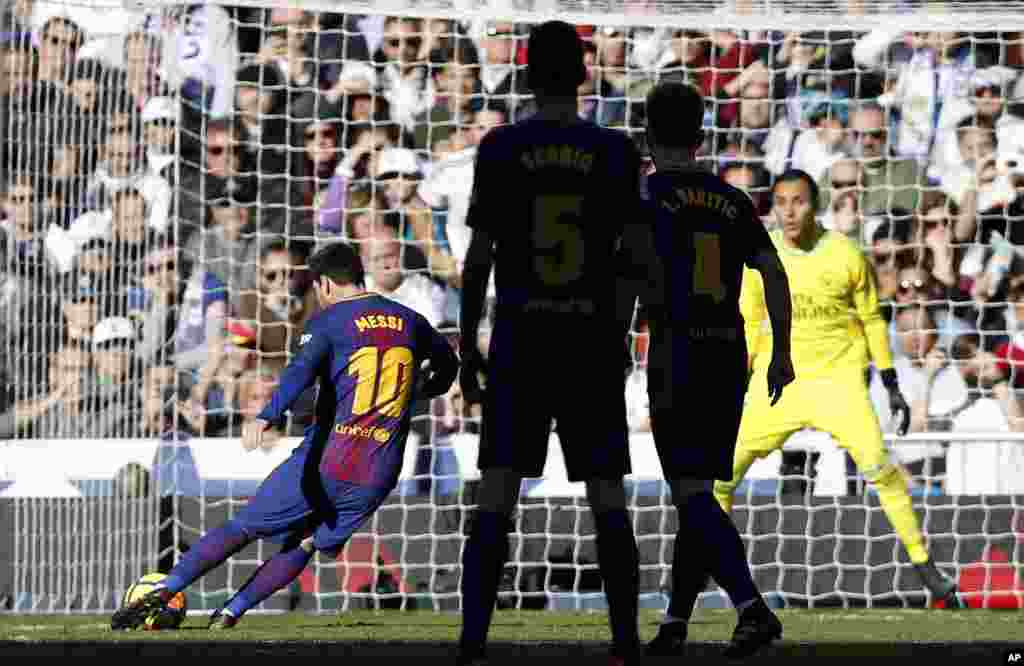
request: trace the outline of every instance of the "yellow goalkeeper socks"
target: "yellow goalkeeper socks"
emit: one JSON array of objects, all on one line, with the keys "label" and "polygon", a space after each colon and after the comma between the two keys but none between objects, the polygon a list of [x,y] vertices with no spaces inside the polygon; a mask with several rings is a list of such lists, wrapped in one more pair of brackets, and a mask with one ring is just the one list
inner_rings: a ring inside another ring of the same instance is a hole
[{"label": "yellow goalkeeper socks", "polygon": [[924,543],[924,538],[908,492],[905,479],[896,466],[887,464],[873,484],[879,496],[880,502],[885,513],[904,546],[913,564],[923,563],[929,559],[928,553]]},{"label": "yellow goalkeeper socks", "polygon": [[749,468],[757,457],[749,450],[737,449],[734,459],[733,478],[730,482],[715,481],[713,489],[714,495],[722,509],[727,515],[731,513],[735,490],[742,481]]}]

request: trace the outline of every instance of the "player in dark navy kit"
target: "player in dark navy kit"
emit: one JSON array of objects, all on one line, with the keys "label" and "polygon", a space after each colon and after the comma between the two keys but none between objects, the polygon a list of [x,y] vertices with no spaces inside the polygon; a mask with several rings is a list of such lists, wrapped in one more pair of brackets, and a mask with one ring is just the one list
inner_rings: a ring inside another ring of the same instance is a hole
[{"label": "player in dark navy kit", "polygon": [[264,564],[222,609],[212,615],[210,628],[231,628],[245,612],[297,578],[317,550],[334,556],[377,509],[397,483],[401,471],[413,400],[443,395],[458,374],[458,360],[450,345],[423,317],[407,307],[364,289],[364,271],[357,253],[344,243],[333,243],[315,254],[309,262],[321,311],[308,321],[297,353],[281,376],[279,388],[242,437],[255,449],[266,430],[282,424],[289,409],[306,389],[318,382],[315,423],[307,428],[301,445],[262,483],[256,494],[232,520],[207,534],[185,554],[158,588],[133,605],[117,610],[112,619],[112,629],[135,628],[177,593],[255,539],[285,537],[283,550]]},{"label": "player in dark navy kit", "polygon": [[767,389],[774,403],[794,377],[789,351],[791,308],[787,278],[774,246],[749,197],[717,177],[698,168],[694,157],[703,140],[703,98],[692,86],[664,82],[651,91],[647,100],[647,140],[657,172],[648,177],[646,206],[652,220],[653,242],[663,276],[659,307],[653,308],[648,375],[652,430],[658,454],[678,512],[679,525],[675,543],[672,598],[658,636],[647,647],[647,656],[680,656],[694,604],[710,575],[729,595],[740,616],[727,656],[744,657],[781,634],[782,626],[763,600],[753,581],[738,531],[712,495],[713,480],[732,478],[733,456],[749,377],[744,325],[739,306],[743,265],[759,271],[765,280],[767,306],[777,344],[768,377]]},{"label": "player in dark navy kit", "polygon": [[[587,496],[595,518],[598,560],[608,602],[615,660],[639,651],[637,613],[638,555],[625,500],[623,477],[630,472],[622,358],[626,331],[616,312],[616,255],[626,223],[638,218],[640,153],[628,135],[579,120],[576,89],[586,76],[581,39],[571,25],[553,20],[533,28],[528,41],[528,77],[539,111],[527,120],[492,130],[479,144],[468,223],[473,233],[464,268],[461,320],[462,390],[467,402],[483,402],[478,509],[464,552],[461,587],[463,622],[458,661],[468,663],[483,657],[503,564],[507,556],[511,519],[523,478],[542,476],[553,421],[562,447],[569,481],[586,481]],[[495,270],[495,318],[486,365],[486,391],[478,383],[485,364],[475,345],[492,264]]]}]

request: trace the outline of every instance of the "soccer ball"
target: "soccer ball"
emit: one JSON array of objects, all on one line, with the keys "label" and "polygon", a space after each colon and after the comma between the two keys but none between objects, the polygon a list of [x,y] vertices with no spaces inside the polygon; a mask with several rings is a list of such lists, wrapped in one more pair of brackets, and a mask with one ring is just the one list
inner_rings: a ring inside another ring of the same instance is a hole
[{"label": "soccer ball", "polygon": [[[187,610],[186,598],[183,592],[178,592],[170,601],[163,610],[152,613],[145,621],[143,626],[147,630],[158,630],[175,629],[179,627],[185,619]],[[160,573],[151,573],[143,576],[128,588],[122,600],[122,605],[126,606],[140,599],[153,590],[157,583],[165,579],[167,575]]]}]

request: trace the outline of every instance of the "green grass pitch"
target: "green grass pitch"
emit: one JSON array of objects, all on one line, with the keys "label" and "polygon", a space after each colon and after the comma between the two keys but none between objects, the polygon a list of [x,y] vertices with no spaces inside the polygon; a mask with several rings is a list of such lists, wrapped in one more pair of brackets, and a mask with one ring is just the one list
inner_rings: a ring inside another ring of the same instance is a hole
[{"label": "green grass pitch", "polygon": [[[206,629],[206,615],[190,615],[179,630],[156,632],[111,632],[107,616],[0,615],[0,654],[72,654],[115,655],[118,649],[137,656],[146,654],[249,655],[341,655],[351,657],[411,656],[450,657],[460,628],[459,614],[387,610],[346,612],[328,615],[293,613],[281,615],[249,615],[233,631],[212,633]],[[1003,657],[1014,649],[1024,649],[1024,614],[1013,611],[949,611],[914,609],[802,610],[779,610],[785,629],[784,640],[763,652],[765,656],[806,656]],[[521,660],[533,656],[563,656],[586,660],[604,655],[609,634],[605,612],[572,613],[497,611],[492,628],[492,657]],[[699,610],[691,623],[688,656],[716,657],[735,626],[735,613],[731,610]],[[655,634],[661,613],[644,610],[641,615],[641,635],[646,641]]]}]

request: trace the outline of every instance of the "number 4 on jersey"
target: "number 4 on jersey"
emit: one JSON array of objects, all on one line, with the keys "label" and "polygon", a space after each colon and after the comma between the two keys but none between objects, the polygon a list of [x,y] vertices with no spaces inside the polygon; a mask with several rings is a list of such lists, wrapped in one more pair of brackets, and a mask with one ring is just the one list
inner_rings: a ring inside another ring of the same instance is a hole
[{"label": "number 4 on jersey", "polygon": [[717,234],[702,232],[695,232],[694,237],[694,243],[695,255],[693,281],[693,293],[699,295],[705,295],[711,297],[716,304],[721,303],[726,297],[726,289],[721,276],[721,252],[720,239]]}]

